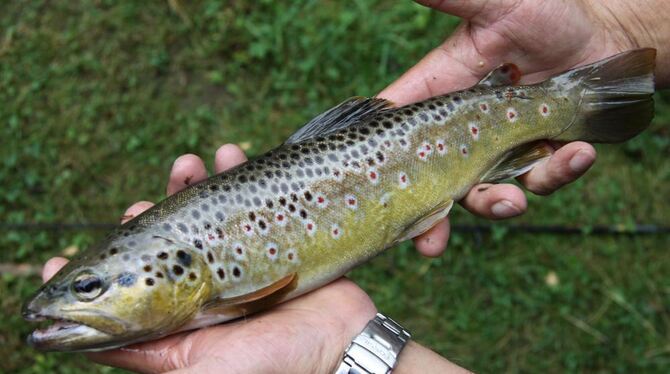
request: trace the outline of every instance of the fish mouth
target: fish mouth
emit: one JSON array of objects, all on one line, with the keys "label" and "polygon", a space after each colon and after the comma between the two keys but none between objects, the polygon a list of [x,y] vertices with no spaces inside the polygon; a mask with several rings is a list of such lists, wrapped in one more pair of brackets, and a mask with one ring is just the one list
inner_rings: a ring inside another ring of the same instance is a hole
[{"label": "fish mouth", "polygon": [[113,336],[88,325],[83,323],[55,316],[49,316],[38,314],[23,315],[28,322],[45,322],[50,323],[46,327],[36,329],[27,337],[27,343],[37,349],[45,351],[94,351],[115,348],[111,342],[115,339]]}]

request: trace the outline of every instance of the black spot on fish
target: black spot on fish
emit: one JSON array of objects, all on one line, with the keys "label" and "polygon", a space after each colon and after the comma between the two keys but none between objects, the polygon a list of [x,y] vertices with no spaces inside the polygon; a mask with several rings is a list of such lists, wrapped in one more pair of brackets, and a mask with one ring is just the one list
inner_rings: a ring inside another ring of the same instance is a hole
[{"label": "black spot on fish", "polygon": [[217,275],[218,275],[220,279],[224,279],[225,277],[225,273],[222,268],[218,268],[217,271]]},{"label": "black spot on fish", "polygon": [[189,272],[189,279],[191,280],[195,280],[197,279],[197,275],[195,273],[191,272],[190,274]]},{"label": "black spot on fish", "polygon": [[265,202],[268,209],[272,209],[274,205],[272,201],[268,199]]},{"label": "black spot on fish", "polygon": [[209,189],[212,191],[217,191],[219,189],[218,185],[213,184],[209,186]]},{"label": "black spot on fish", "polygon": [[233,269],[233,274],[236,278],[240,277],[241,273],[240,269],[236,266]]},{"label": "black spot on fish", "polygon": [[431,110],[435,110],[436,108],[436,106],[432,103],[431,102],[428,106],[429,109]]},{"label": "black spot on fish", "polygon": [[122,272],[117,278],[117,284],[120,286],[125,287],[129,287],[135,284],[137,277],[134,273],[126,272]]},{"label": "black spot on fish", "polygon": [[153,286],[155,283],[154,279],[150,278],[146,278],[145,280],[145,284],[148,286]]},{"label": "black spot on fish", "polygon": [[305,191],[304,194],[304,196],[307,201],[311,201],[313,196],[312,195],[310,192],[311,191]]},{"label": "black spot on fish", "polygon": [[164,252],[160,252],[157,254],[157,258],[158,258],[162,260],[167,260],[169,256],[168,253]]},{"label": "black spot on fish", "polygon": [[162,272],[158,271],[155,274],[156,277],[159,278],[163,278],[164,276]]},{"label": "black spot on fish", "polygon": [[211,228],[211,224],[209,223],[205,223],[204,226],[203,226],[205,230],[210,230]]},{"label": "black spot on fish", "polygon": [[109,254],[112,255],[112,256],[117,254],[118,252],[118,248],[114,247],[109,250]]},{"label": "black spot on fish", "polygon": [[286,200],[284,197],[280,197],[279,200],[280,205],[285,206],[287,201]]},{"label": "black spot on fish", "polygon": [[178,250],[177,253],[177,258],[180,264],[181,264],[185,267],[189,267],[190,266],[192,262],[192,258],[190,254],[182,250]]},{"label": "black spot on fish", "polygon": [[203,247],[202,241],[198,239],[195,239],[194,242],[194,246],[198,249],[202,249]]},{"label": "black spot on fish", "polygon": [[174,265],[172,268],[173,273],[178,276],[182,275],[184,271],[182,267],[178,265]]},{"label": "black spot on fish", "polygon": [[214,258],[212,253],[211,252],[207,252],[207,259],[210,264],[214,262]]},{"label": "black spot on fish", "polygon": [[393,123],[392,122],[387,120],[388,121],[383,121],[382,123],[383,127],[387,129],[391,129],[393,127]]},{"label": "black spot on fish", "polygon": [[306,219],[307,217],[307,212],[303,209],[301,209],[299,213],[301,218]]},{"label": "black spot on fish", "polygon": [[143,268],[144,271],[147,272],[151,272],[152,270],[152,269],[151,265],[145,265]]},{"label": "black spot on fish", "polygon": [[216,228],[215,230],[217,234],[217,236],[219,239],[223,239],[224,235],[223,230],[220,228]]}]

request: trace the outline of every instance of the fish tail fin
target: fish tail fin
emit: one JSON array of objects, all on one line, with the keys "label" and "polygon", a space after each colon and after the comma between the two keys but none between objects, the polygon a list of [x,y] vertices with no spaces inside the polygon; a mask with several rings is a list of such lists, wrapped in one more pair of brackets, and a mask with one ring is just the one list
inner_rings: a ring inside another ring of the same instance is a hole
[{"label": "fish tail fin", "polygon": [[656,49],[644,48],[621,53],[604,60],[569,71],[550,80],[557,85],[562,85],[566,82],[577,81],[581,92],[581,100],[578,113],[571,125],[554,139],[562,141],[582,140],[591,142],[608,143],[621,142],[633,137],[645,129],[650,123],[654,114],[653,94],[654,90],[654,72]]}]

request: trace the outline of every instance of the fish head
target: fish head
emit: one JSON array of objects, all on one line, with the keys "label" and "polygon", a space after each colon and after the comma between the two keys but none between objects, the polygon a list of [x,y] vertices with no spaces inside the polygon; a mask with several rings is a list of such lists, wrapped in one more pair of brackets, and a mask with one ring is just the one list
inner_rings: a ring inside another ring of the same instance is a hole
[{"label": "fish head", "polygon": [[115,348],[136,342],[157,338],[176,331],[190,320],[208,299],[211,292],[211,274],[208,267],[196,253],[197,249],[171,240],[145,236],[136,238],[134,248],[129,248],[120,243],[112,241],[87,251],[70,262],[45,284],[24,304],[22,312],[24,318],[29,321],[55,321],[48,328],[35,330],[28,338],[29,344],[41,350],[70,351],[95,351]]}]

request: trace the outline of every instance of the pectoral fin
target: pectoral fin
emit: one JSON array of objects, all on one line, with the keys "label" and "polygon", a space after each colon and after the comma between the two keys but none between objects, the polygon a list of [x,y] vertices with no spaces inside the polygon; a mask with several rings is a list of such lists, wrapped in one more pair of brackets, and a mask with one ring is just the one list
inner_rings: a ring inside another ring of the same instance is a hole
[{"label": "pectoral fin", "polygon": [[224,307],[226,306],[247,304],[269,298],[273,295],[280,294],[288,288],[292,288],[291,286],[297,278],[297,273],[292,273],[267,286],[250,293],[227,298],[219,298],[209,303],[206,308]]}]

